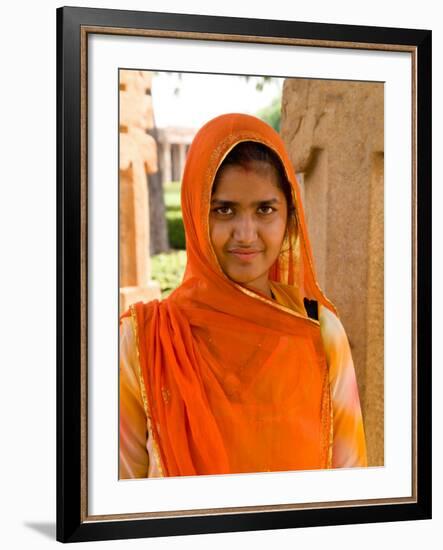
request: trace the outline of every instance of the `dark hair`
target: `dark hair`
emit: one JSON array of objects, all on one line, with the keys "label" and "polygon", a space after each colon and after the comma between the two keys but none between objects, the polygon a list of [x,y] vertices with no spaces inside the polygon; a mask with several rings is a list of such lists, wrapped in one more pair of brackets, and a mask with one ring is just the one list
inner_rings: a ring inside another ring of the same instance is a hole
[{"label": "dark hair", "polygon": [[274,168],[277,175],[278,186],[285,196],[288,210],[288,220],[293,217],[295,211],[292,196],[291,186],[286,176],[285,170],[281,161],[277,154],[267,146],[259,142],[249,141],[244,141],[236,145],[228,154],[221,164],[217,172],[212,189],[213,194],[216,189],[220,175],[225,167],[234,165],[238,165],[248,169],[253,162],[262,162]]}]

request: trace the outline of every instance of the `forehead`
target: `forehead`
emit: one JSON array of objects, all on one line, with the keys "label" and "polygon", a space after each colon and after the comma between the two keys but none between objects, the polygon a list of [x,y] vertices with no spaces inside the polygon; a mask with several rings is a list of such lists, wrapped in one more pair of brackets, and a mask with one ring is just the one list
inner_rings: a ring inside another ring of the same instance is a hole
[{"label": "forehead", "polygon": [[229,194],[229,198],[234,197],[255,197],[258,195],[268,195],[264,199],[283,194],[279,184],[279,176],[275,167],[267,163],[256,161],[245,166],[241,165],[229,165],[222,167],[217,176],[213,190],[213,199],[225,199]]}]

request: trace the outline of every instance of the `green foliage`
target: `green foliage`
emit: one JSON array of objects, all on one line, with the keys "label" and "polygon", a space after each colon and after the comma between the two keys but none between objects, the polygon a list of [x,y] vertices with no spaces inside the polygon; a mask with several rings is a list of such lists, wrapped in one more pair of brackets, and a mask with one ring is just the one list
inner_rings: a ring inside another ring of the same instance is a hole
[{"label": "green foliage", "polygon": [[168,227],[169,243],[170,247],[177,250],[183,250],[186,248],[184,228],[182,220],[180,197],[180,182],[173,182],[165,186],[164,193],[166,212],[166,218]]},{"label": "green foliage", "polygon": [[278,132],[280,132],[281,112],[281,97],[276,97],[269,105],[261,109],[257,112],[256,116],[260,118],[271,126]]},{"label": "green foliage", "polygon": [[176,217],[170,216],[172,215],[167,215],[169,242],[170,247],[176,250],[185,250],[186,248],[185,235],[183,223],[181,215]]},{"label": "green foliage", "polygon": [[152,265],[152,278],[160,283],[162,298],[166,297],[181,283],[186,265],[186,251],[182,250],[178,250],[168,253],[162,253],[151,257]]},{"label": "green foliage", "polygon": [[186,264],[185,236],[182,218],[180,196],[181,189],[180,182],[172,182],[164,186],[164,196],[169,238],[169,246],[173,249],[171,252],[158,254],[151,257],[152,265],[152,278],[160,283],[162,298],[166,297],[181,283]]},{"label": "green foliage", "polygon": [[180,182],[176,181],[166,184],[164,187],[164,196],[166,208],[180,208],[181,203],[180,198],[181,189]]}]

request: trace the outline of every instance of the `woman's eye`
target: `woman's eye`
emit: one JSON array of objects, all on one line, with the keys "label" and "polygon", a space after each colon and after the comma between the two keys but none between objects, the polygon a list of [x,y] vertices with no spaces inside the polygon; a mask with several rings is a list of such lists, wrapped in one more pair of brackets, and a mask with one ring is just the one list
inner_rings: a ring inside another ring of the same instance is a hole
[{"label": "woman's eye", "polygon": [[263,206],[258,209],[260,210],[262,214],[271,214],[274,210],[275,209],[270,206]]},{"label": "woman's eye", "polygon": [[215,209],[215,212],[224,215],[228,215],[232,213],[232,211],[230,207],[220,207]]}]

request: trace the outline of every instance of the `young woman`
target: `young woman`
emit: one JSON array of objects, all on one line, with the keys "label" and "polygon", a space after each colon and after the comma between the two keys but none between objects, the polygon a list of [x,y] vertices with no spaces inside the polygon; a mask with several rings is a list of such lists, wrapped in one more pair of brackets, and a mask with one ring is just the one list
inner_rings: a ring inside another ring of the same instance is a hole
[{"label": "young woman", "polygon": [[269,126],[253,116],[230,113],[213,119],[199,130],[189,151],[182,184],[182,211],[186,236],[187,264],[182,284],[165,300],[134,304],[121,316],[120,367],[120,478],[218,474],[366,466],[366,447],[357,384],[347,336],[334,308],[317,284],[296,177],[280,136]]}]

